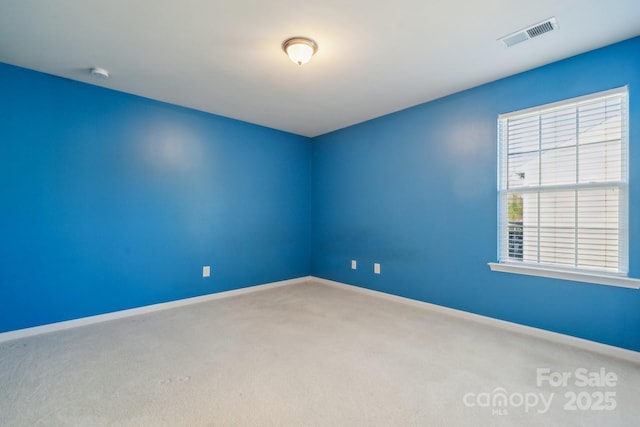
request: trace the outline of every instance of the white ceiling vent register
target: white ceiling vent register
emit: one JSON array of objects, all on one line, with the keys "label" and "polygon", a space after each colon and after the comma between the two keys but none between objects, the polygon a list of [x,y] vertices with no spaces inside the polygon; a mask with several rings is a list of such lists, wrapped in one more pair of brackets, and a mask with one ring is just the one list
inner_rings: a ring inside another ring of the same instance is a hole
[{"label": "white ceiling vent register", "polygon": [[514,45],[528,40],[532,38],[537,37],[543,34],[558,29],[557,19],[553,17],[544,21],[498,39],[499,41],[503,42],[506,47],[510,47]]}]

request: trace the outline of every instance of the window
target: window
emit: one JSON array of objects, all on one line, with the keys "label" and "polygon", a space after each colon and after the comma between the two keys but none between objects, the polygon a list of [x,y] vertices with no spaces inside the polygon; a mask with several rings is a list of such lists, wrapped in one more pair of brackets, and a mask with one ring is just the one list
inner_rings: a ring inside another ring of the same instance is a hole
[{"label": "window", "polygon": [[593,274],[626,276],[628,269],[627,201],[628,197],[627,167],[628,135],[627,128],[627,87],[502,115],[498,119],[499,180],[499,264],[512,264],[541,268],[548,268]]}]

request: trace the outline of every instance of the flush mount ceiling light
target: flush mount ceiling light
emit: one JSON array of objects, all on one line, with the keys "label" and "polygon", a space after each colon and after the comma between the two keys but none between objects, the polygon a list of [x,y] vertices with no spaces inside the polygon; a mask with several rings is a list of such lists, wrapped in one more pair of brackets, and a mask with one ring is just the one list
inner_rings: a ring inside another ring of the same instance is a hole
[{"label": "flush mount ceiling light", "polygon": [[302,37],[295,37],[285,40],[282,45],[282,48],[292,61],[298,65],[302,65],[308,62],[318,49],[316,42],[308,38]]}]

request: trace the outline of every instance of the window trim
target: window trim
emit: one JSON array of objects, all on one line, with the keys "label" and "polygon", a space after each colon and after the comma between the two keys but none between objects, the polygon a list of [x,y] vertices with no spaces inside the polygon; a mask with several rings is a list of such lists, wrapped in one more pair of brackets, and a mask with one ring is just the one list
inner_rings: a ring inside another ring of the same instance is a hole
[{"label": "window trim", "polygon": [[510,262],[489,262],[488,264],[492,272],[493,271],[541,277],[556,279],[565,280],[620,287],[634,289],[640,289],[640,279],[632,278],[623,275],[611,274],[588,273],[583,270],[567,270],[551,267],[527,264],[522,264]]},{"label": "window trim", "polygon": [[[629,240],[628,227],[629,213],[628,209],[629,161],[629,104],[628,85],[616,88],[598,92],[512,112],[498,115],[498,139],[497,143],[498,159],[498,201],[498,246],[498,262],[488,262],[490,269],[494,271],[589,283],[635,289],[640,289],[640,279],[628,277],[629,257],[628,248]],[[624,251],[626,258],[623,262],[626,272],[610,272],[571,267],[565,268],[560,266],[504,260],[501,259],[501,223],[500,212],[502,208],[501,203],[502,183],[502,148],[500,138],[500,124],[502,119],[514,116],[538,115],[541,110],[548,110],[565,107],[569,104],[582,102],[597,98],[601,98],[625,93],[626,99],[626,120],[624,132],[627,153],[624,167],[625,178],[623,182],[613,185],[623,187],[626,193],[625,199],[620,201],[621,206],[624,210],[625,231],[626,231]]]}]

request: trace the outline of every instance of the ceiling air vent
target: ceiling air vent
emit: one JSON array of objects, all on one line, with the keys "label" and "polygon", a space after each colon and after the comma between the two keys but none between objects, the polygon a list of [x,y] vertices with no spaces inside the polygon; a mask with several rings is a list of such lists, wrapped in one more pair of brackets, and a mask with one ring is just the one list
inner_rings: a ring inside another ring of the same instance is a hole
[{"label": "ceiling air vent", "polygon": [[503,42],[506,47],[510,47],[514,45],[539,36],[550,31],[553,31],[559,27],[555,18],[551,18],[544,21],[511,34],[498,39],[498,40]]}]

